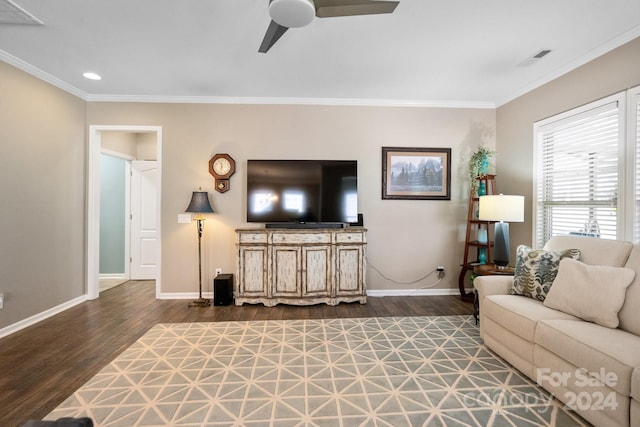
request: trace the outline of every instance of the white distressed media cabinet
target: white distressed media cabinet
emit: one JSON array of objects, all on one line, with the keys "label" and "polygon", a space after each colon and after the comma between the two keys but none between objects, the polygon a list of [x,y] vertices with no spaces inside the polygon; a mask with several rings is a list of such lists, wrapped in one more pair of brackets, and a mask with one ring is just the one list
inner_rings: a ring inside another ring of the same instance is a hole
[{"label": "white distressed media cabinet", "polygon": [[339,229],[279,229],[275,228],[255,229],[236,229],[237,247],[237,273],[234,288],[236,305],[247,303],[262,303],[266,306],[273,306],[280,303],[298,305],[308,305],[322,303],[333,305],[343,302],[355,302],[366,303],[366,293],[365,274],[366,229],[357,226]]}]

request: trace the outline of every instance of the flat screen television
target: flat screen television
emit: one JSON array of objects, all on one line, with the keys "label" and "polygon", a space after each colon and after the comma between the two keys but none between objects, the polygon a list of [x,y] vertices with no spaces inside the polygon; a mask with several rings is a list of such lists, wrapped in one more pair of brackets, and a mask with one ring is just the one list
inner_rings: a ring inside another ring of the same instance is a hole
[{"label": "flat screen television", "polygon": [[312,224],[325,223],[355,223],[358,217],[357,188],[357,161],[353,160],[248,160],[247,169],[247,222]]}]

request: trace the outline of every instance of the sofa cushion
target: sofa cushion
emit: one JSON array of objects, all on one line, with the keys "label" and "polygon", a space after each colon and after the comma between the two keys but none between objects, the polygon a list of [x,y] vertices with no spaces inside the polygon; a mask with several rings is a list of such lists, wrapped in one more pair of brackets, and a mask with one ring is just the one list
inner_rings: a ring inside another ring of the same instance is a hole
[{"label": "sofa cushion", "polygon": [[534,341],[536,325],[537,321],[541,319],[555,319],[578,320],[578,318],[573,316],[544,306],[540,301],[520,296],[512,295],[491,295],[484,298],[484,304],[481,308],[483,315],[491,319],[508,330],[530,342]]},{"label": "sofa cushion", "polygon": [[[610,329],[590,322],[554,319],[540,321],[536,329],[535,338],[536,343],[573,365],[585,369],[590,373],[602,373],[616,377],[606,382],[608,386],[624,396],[630,396],[631,390],[631,379],[633,370],[640,365],[640,337],[618,329]],[[569,380],[579,380],[574,372],[568,372]],[[537,368],[545,368],[543,365]]]},{"label": "sofa cushion", "polygon": [[572,259],[563,259],[560,263],[558,273],[544,302],[545,306],[550,307],[609,328],[617,328],[619,323],[618,314],[624,302],[626,290],[635,277],[635,271],[629,268],[619,267],[588,265]]},{"label": "sofa cushion", "polygon": [[555,236],[550,238],[544,246],[544,250],[555,251],[560,251],[571,248],[576,248],[580,250],[581,254],[580,260],[587,264],[594,265],[624,266],[634,245],[631,242],[579,236]]},{"label": "sofa cushion", "polygon": [[515,273],[512,287],[508,292],[513,295],[521,295],[543,301],[545,298],[557,274],[560,261],[565,258],[580,259],[580,251],[576,249],[568,249],[558,252],[542,250],[536,250],[521,244],[517,249],[516,254],[516,262]]},{"label": "sofa cushion", "polygon": [[633,269],[636,273],[635,279],[627,289],[626,294],[625,301],[618,315],[620,323],[619,328],[640,336],[640,246],[634,246],[632,251],[625,266]]}]

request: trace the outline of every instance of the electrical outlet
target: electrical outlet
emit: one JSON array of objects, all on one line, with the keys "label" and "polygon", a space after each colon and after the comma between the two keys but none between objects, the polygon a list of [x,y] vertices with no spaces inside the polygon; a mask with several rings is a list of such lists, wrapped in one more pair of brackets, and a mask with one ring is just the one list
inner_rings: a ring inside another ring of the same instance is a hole
[{"label": "electrical outlet", "polygon": [[191,214],[187,213],[188,214],[178,214],[178,223],[181,224],[188,224],[192,222]]},{"label": "electrical outlet", "polygon": [[436,270],[437,272],[437,276],[440,280],[441,279],[445,277],[445,271],[444,266],[438,266]]},{"label": "electrical outlet", "polygon": [[222,274],[222,268],[216,268],[216,276]]}]

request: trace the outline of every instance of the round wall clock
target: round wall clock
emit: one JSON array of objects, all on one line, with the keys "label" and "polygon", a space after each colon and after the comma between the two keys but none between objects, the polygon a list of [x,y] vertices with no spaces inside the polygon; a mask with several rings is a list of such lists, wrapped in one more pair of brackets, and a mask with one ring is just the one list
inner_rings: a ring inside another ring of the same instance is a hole
[{"label": "round wall clock", "polygon": [[215,189],[219,192],[224,193],[230,189],[230,183],[229,179],[235,172],[235,161],[227,154],[216,154],[209,160],[209,171],[216,181]]}]

